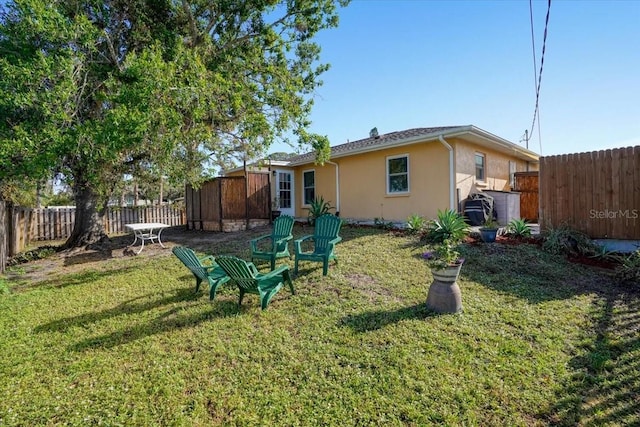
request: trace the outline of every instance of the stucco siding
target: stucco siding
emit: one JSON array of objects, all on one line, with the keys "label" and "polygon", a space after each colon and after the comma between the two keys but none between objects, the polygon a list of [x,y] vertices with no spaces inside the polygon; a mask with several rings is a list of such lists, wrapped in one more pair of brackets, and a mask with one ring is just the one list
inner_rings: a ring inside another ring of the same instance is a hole
[{"label": "stucco siding", "polygon": [[[267,170],[271,178],[272,197],[280,196],[280,210],[284,213],[306,218],[309,206],[305,201],[304,173],[311,170],[314,174],[314,194],[307,193],[307,197],[323,197],[343,218],[357,220],[372,220],[376,218],[387,221],[404,222],[412,213],[434,219],[438,211],[452,207],[459,210],[469,194],[485,190],[510,190],[512,173],[539,170],[538,156],[533,152],[474,126],[469,125],[431,128],[417,128],[370,137],[332,147],[332,161],[324,165],[314,165],[312,153],[292,157],[288,160],[269,160],[266,168],[264,163],[249,166],[250,169]],[[484,177],[476,180],[476,152],[484,156]],[[244,174],[242,170],[227,174],[231,176]],[[450,171],[450,154],[454,160]],[[446,146],[454,149],[451,154]],[[279,182],[281,190],[276,189]]]},{"label": "stucco siding", "polygon": [[[308,205],[304,205],[304,196],[303,173],[306,171],[314,171],[315,179],[315,196],[324,198],[331,206],[335,208],[337,204],[336,187],[336,173],[335,166],[331,164],[320,165],[308,164],[295,168],[295,174],[296,192],[295,196],[296,216],[305,218],[308,214]],[[331,213],[336,212],[334,208]]]},{"label": "stucco siding", "polygon": [[[388,221],[406,221],[408,216],[415,213],[430,218],[436,217],[438,209],[448,208],[449,187],[448,178],[448,150],[437,141],[392,148],[333,160],[340,164],[340,183],[341,217],[359,220],[379,218]],[[409,175],[409,191],[405,194],[387,194],[387,158],[391,156],[401,156],[408,155]]]},{"label": "stucco siding", "polygon": [[[467,198],[470,193],[475,193],[485,190],[492,190],[507,191],[511,190],[509,164],[510,161],[515,163],[515,172],[527,171],[527,162],[518,158],[500,152],[476,145],[460,139],[452,140],[456,155],[456,185],[461,201]],[[482,182],[476,179],[475,156],[476,152],[485,155],[485,178]],[[537,165],[529,164],[529,170],[537,170]]]}]

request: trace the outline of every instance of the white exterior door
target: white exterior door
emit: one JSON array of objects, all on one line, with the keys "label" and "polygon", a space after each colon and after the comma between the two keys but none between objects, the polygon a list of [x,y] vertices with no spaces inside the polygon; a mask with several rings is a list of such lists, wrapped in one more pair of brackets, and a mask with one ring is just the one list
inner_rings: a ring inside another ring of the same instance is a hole
[{"label": "white exterior door", "polygon": [[295,212],[295,202],[294,197],[295,193],[294,188],[294,177],[292,171],[281,170],[277,170],[276,177],[276,194],[279,200],[280,210],[283,215],[287,215],[294,216]]}]

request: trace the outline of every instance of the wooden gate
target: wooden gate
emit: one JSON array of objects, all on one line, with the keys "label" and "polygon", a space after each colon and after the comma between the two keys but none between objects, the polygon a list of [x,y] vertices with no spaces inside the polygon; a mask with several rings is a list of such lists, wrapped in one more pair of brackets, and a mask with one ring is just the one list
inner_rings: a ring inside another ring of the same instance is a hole
[{"label": "wooden gate", "polygon": [[268,222],[270,215],[270,188],[269,175],[262,173],[248,173],[246,177],[242,176],[234,177],[221,177],[205,182],[198,191],[187,184],[186,191],[186,198],[187,228],[214,231],[234,231],[251,228],[252,224],[260,225]]},{"label": "wooden gate", "polygon": [[513,175],[515,176],[514,191],[520,192],[520,217],[531,222],[538,222],[539,204],[539,174],[537,170],[532,172],[517,172]]}]

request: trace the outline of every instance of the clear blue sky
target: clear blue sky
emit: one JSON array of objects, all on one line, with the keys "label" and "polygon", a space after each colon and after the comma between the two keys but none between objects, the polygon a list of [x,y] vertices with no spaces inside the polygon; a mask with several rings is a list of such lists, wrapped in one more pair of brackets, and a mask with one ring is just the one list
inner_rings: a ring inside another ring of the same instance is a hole
[{"label": "clear blue sky", "polygon": [[[356,0],[340,11],[340,27],[322,32],[317,39],[322,48],[322,61],[331,63],[331,69],[323,75],[324,85],[316,92],[312,131],[329,136],[331,146],[367,137],[369,130],[375,126],[381,134],[407,128],[472,124],[515,143],[531,128],[535,103],[535,88],[529,5],[527,0],[509,1]],[[554,1],[551,8],[540,96],[541,139],[536,125],[528,147],[543,155],[588,151],[640,144],[640,0],[612,1]],[[534,1],[533,6],[536,55],[539,72],[547,1]],[[287,146],[276,145],[269,151],[292,151]]]},{"label": "clear blue sky", "polygon": [[[518,144],[526,129],[531,129],[535,100],[535,89],[529,6],[528,0],[473,1],[385,0],[353,0],[348,7],[340,9],[340,27],[319,33],[317,40],[322,48],[322,62],[331,63],[331,69],[321,77],[325,84],[316,91],[312,131],[329,137],[332,146],[367,137],[370,129],[376,126],[381,134],[410,128],[471,124]],[[640,144],[640,0],[552,0],[540,97],[540,137],[536,124],[528,148],[544,155],[589,151]],[[537,67],[539,72],[547,0],[533,2]],[[277,143],[269,151],[292,151],[291,147]]]}]

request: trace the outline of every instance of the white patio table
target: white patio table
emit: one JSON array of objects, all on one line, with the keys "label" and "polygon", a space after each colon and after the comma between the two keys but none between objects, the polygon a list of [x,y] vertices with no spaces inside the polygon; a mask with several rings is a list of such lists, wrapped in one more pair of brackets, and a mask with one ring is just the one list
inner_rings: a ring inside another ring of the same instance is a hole
[{"label": "white patio table", "polygon": [[134,233],[134,242],[128,247],[133,247],[139,239],[141,243],[140,249],[135,254],[139,254],[144,247],[145,241],[149,240],[153,243],[156,239],[163,249],[164,247],[161,240],[161,234],[163,229],[169,227],[169,225],[162,223],[136,223],[134,224],[125,224],[125,227]]}]

